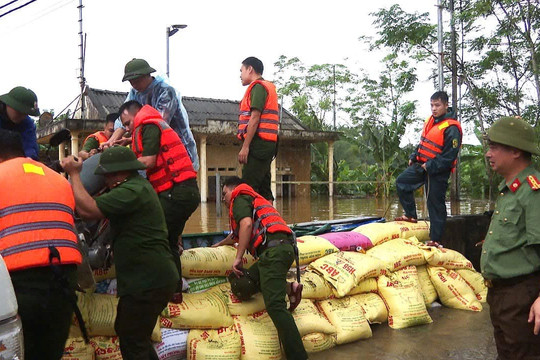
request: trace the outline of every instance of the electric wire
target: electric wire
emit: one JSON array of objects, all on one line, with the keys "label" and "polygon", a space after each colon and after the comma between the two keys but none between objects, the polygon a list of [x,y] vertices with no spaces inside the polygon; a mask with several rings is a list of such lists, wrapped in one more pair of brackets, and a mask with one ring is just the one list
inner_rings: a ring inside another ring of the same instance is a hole
[{"label": "electric wire", "polygon": [[9,2],[1,6],[0,5],[0,9],[1,9],[10,5],[20,0],[13,0]]},{"label": "electric wire", "polygon": [[20,6],[6,12],[2,14],[0,14],[0,18],[1,18],[17,10],[19,10],[36,1],[38,0],[30,0],[30,1]]}]

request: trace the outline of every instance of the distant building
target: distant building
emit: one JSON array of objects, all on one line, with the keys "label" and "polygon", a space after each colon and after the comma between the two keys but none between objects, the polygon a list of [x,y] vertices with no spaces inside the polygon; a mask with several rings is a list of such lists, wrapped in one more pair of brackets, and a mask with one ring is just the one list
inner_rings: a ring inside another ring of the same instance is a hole
[{"label": "distant building", "polygon": [[[197,143],[201,167],[199,171],[198,180],[201,192],[201,201],[212,199],[221,191],[216,192],[216,174],[224,177],[241,174],[241,166],[236,159],[240,148],[240,141],[236,138],[239,101],[190,97],[183,97],[183,102],[189,115],[190,126]],[[280,128],[277,160],[272,167],[272,177],[277,185],[273,192],[279,196],[305,196],[310,194],[310,185],[311,159],[310,144],[318,142],[328,142],[331,150],[329,155],[333,156],[333,142],[338,139],[338,132],[313,131],[301,124],[290,112],[283,108]],[[103,128],[106,115],[116,111],[127,97],[127,93],[87,88],[85,96],[85,116],[81,116],[80,111],[75,113],[73,118],[40,124],[37,133],[39,143],[45,144],[53,134],[63,128],[69,129],[72,134],[71,142],[58,157],[64,157],[66,153],[77,154],[86,136]],[[296,184],[281,183],[287,181],[303,182]],[[334,180],[332,175],[329,180]]]}]

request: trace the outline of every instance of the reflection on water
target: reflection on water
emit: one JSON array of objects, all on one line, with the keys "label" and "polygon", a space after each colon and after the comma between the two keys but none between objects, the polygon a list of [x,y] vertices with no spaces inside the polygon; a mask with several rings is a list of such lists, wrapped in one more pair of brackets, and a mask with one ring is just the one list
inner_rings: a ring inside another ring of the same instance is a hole
[{"label": "reflection on water", "polygon": [[[289,224],[294,223],[321,220],[336,219],[360,216],[379,216],[391,219],[404,214],[397,198],[386,199],[372,198],[363,199],[337,198],[332,199],[327,196],[313,196],[309,198],[302,197],[290,198],[278,198],[275,206]],[[216,217],[216,205],[213,201],[208,203],[202,203],[186,224],[185,234],[220,231],[229,229],[228,216],[228,210],[222,204],[222,217]],[[446,202],[448,214],[456,215],[473,214],[480,214],[489,209],[489,201],[481,199],[482,200],[463,200],[453,204]],[[418,217],[422,219],[425,215],[425,206],[422,198],[417,198]]]}]

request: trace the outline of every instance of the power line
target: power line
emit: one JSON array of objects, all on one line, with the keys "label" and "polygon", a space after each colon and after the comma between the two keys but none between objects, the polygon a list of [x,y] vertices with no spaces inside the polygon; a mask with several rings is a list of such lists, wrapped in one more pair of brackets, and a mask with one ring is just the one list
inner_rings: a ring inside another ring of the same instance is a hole
[{"label": "power line", "polygon": [[7,32],[8,33],[23,27],[43,17],[64,7],[71,4],[74,0],[61,0],[46,8],[42,13],[26,22],[14,27],[10,28]]},{"label": "power line", "polygon": [[26,6],[38,0],[30,0],[30,1],[24,4],[9,11],[0,15],[0,18],[9,14]]},{"label": "power line", "polygon": [[1,6],[0,5],[0,9],[1,9],[10,5],[18,1],[19,0],[12,0],[14,1],[10,1],[10,2],[5,4]]}]

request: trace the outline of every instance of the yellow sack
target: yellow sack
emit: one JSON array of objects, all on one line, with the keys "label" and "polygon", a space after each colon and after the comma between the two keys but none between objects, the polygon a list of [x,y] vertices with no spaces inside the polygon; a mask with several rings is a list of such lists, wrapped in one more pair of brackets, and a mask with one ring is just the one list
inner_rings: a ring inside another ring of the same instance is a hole
[{"label": "yellow sack", "polygon": [[417,272],[421,289],[425,304],[428,305],[434,302],[438,297],[437,292],[431,280],[425,265],[417,266]]},{"label": "yellow sack", "polygon": [[367,321],[371,324],[376,323],[385,323],[388,319],[388,312],[385,304],[381,297],[377,294],[373,293],[369,293],[365,294],[361,294],[353,296],[355,300],[359,303],[362,309]]},{"label": "yellow sack", "polygon": [[314,236],[306,235],[297,238],[297,245],[299,252],[299,259],[300,265],[305,265],[310,263],[315,260],[332,253],[338,252],[340,250],[327,240],[323,238],[318,236]]},{"label": "yellow sack", "polygon": [[[232,270],[232,265],[235,259],[237,250],[232,246],[220,246],[218,247],[203,247],[184,250],[181,256],[182,275],[186,278],[217,277],[227,276]],[[249,254],[245,254],[243,258],[243,264],[244,268],[249,268],[256,260]]]},{"label": "yellow sack", "polygon": [[371,329],[365,317],[360,304],[352,295],[341,299],[330,299],[317,302],[317,306],[321,309],[332,324],[336,329],[336,344],[342,344],[352,342],[361,339],[371,338],[372,334]]},{"label": "yellow sack", "polygon": [[362,281],[368,278],[375,277],[386,272],[384,265],[380,260],[365,254],[353,252],[340,252],[325,256],[315,261],[309,265],[309,268],[322,275],[326,281],[332,285],[335,290],[338,297],[344,297],[357,285]]},{"label": "yellow sack", "polygon": [[337,329],[320,313],[314,303],[308,299],[302,299],[298,307],[294,310],[292,314],[300,334],[302,336],[312,333],[335,334]]},{"label": "yellow sack", "polygon": [[349,295],[352,295],[361,294],[374,292],[375,294],[377,291],[377,280],[374,278],[369,278],[362,281],[349,292]]},{"label": "yellow sack", "polygon": [[241,342],[242,346],[240,360],[277,360],[282,358],[280,343],[277,331],[272,321],[266,311],[257,313],[246,316],[233,316],[236,329],[241,338]]},{"label": "yellow sack", "polygon": [[408,266],[425,264],[424,254],[417,246],[418,243],[414,237],[413,240],[398,239],[390,240],[384,243],[374,247],[366,252],[366,254],[381,260],[389,271],[393,272]]},{"label": "yellow sack", "polygon": [[388,275],[379,276],[378,281],[379,294],[386,304],[388,311],[388,322],[390,327],[394,329],[399,329],[412,326],[431,323],[432,320],[427,311],[421,291],[415,266],[409,266]]},{"label": "yellow sack", "polygon": [[390,240],[400,238],[401,236],[401,230],[400,225],[393,222],[388,222],[386,223],[372,223],[361,225],[353,230],[351,230],[355,232],[360,233],[369,238],[373,245],[376,246]]},{"label": "yellow sack", "polygon": [[66,342],[64,352],[61,360],[95,360],[95,355],[93,347],[89,345],[86,345],[83,338],[68,338]]},{"label": "yellow sack", "polygon": [[262,311],[266,309],[262,293],[258,293],[254,295],[251,299],[244,301],[239,300],[233,293],[229,291],[227,301],[227,306],[231,315],[247,315]]},{"label": "yellow sack", "polygon": [[170,329],[162,328],[161,330],[162,342],[157,343],[153,343],[153,346],[157,355],[160,360],[185,359],[187,355],[187,341],[189,330]]},{"label": "yellow sack", "polygon": [[487,288],[485,284],[483,276],[479,273],[473,270],[458,269],[456,271],[466,282],[471,288],[475,294],[477,299],[482,303],[487,302]]},{"label": "yellow sack", "polygon": [[[78,305],[85,321],[89,336],[107,336],[111,337],[116,335],[114,328],[114,323],[116,319],[118,302],[119,300],[116,296],[105,294],[87,293],[78,295]],[[151,336],[152,341],[161,341],[161,334],[159,328],[159,319],[156,319],[156,323]]]},{"label": "yellow sack", "polygon": [[334,336],[326,334],[318,333],[312,333],[302,337],[302,341],[305,349],[307,353],[314,353],[323,351],[328,350],[336,346]]},{"label": "yellow sack", "polygon": [[474,311],[482,311],[482,304],[478,301],[474,292],[460,275],[455,271],[450,269],[446,269],[442,267],[436,267],[428,266],[427,268],[429,275],[442,303],[446,306],[453,308]]},{"label": "yellow sack", "polygon": [[119,341],[118,337],[114,336],[115,337],[98,336],[90,339],[90,343],[94,349],[95,353],[95,360],[123,360],[120,349]]},{"label": "yellow sack", "polygon": [[189,360],[213,360],[217,359],[222,360],[236,360],[240,358],[241,354],[241,340],[239,335],[236,331],[234,326],[230,326],[215,330],[190,330],[188,337],[187,358]]},{"label": "yellow sack", "polygon": [[420,241],[429,241],[430,239],[429,235],[430,223],[427,221],[421,221],[421,220],[416,223],[414,223],[403,221],[398,221],[392,222],[400,226],[401,238],[408,239],[411,237],[416,237]]},{"label": "yellow sack", "polygon": [[110,268],[106,269],[95,269],[93,270],[93,274],[95,282],[99,282],[107,279],[111,279],[116,278],[116,273],[114,263]]},{"label": "yellow sack", "polygon": [[231,326],[233,322],[225,300],[222,294],[215,291],[208,291],[206,292],[193,294],[183,293],[183,302],[179,304],[169,303],[162,313],[161,323],[161,327],[181,329],[216,329]]},{"label": "yellow sack", "polygon": [[433,266],[441,266],[448,269],[465,269],[474,270],[472,263],[467,259],[460,253],[454,250],[443,248],[439,248],[428,246],[419,246],[424,252],[424,256],[428,265]]},{"label": "yellow sack", "polygon": [[[308,271],[301,271],[301,282],[303,285],[302,298],[308,299],[319,300],[326,299],[333,295],[332,294],[333,289],[328,282],[326,282],[322,276],[312,271],[306,270]],[[296,275],[292,274],[288,279],[290,281],[296,281]]]}]

